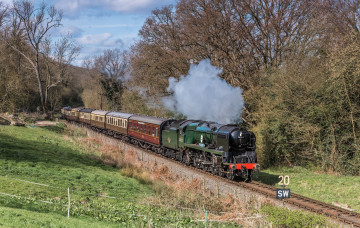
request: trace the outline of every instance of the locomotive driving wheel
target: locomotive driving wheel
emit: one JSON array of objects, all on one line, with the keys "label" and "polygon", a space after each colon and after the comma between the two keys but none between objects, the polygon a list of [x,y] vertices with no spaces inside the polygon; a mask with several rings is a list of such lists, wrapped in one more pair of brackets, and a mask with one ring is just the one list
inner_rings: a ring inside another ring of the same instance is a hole
[{"label": "locomotive driving wheel", "polygon": [[188,149],[187,148],[184,152],[183,161],[185,164],[189,166],[191,163],[191,157],[190,153]]},{"label": "locomotive driving wheel", "polygon": [[236,179],[235,178],[235,175],[233,173],[231,169],[226,175],[227,179],[232,180]]},{"label": "locomotive driving wheel", "polygon": [[214,165],[213,164],[210,168],[210,172],[215,175],[217,175],[218,174],[218,170],[216,166]]}]

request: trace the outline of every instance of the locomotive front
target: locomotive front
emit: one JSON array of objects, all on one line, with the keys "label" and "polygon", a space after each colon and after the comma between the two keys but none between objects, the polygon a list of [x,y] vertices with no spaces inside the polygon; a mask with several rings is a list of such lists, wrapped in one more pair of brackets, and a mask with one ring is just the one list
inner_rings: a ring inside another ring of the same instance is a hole
[{"label": "locomotive front", "polygon": [[235,125],[225,125],[219,129],[217,137],[217,145],[223,152],[223,164],[228,167],[227,174],[228,178],[232,179],[236,177],[241,177],[250,181],[251,177],[251,172],[256,171],[261,167],[257,164],[256,145],[256,138],[254,133],[238,127]]}]

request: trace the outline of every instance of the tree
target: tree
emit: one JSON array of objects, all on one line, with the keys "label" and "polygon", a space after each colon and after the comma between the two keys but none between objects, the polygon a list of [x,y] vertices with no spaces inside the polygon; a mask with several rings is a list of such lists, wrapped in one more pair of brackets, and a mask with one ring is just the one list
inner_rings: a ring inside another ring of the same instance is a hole
[{"label": "tree", "polygon": [[53,43],[50,39],[46,39],[43,45],[44,57],[43,62],[44,88],[44,94],[45,104],[47,104],[49,111],[53,112],[55,108],[59,107],[61,101],[60,90],[64,83],[69,80],[70,74],[71,63],[79,53],[80,48],[70,36],[65,36]]},{"label": "tree", "polygon": [[[12,9],[13,17],[13,23],[19,31],[10,31],[22,35],[21,39],[26,42],[13,43],[8,34],[8,45],[14,50],[23,56],[31,66],[38,85],[41,108],[44,113],[47,113],[47,88],[44,89],[44,83],[45,79],[42,70],[43,64],[47,57],[43,48],[47,46],[47,35],[55,28],[61,26],[62,12],[56,9],[55,7],[46,5],[44,2],[37,9],[32,1],[24,0],[19,1],[15,1]],[[31,50],[25,51],[24,45]]]},{"label": "tree", "polygon": [[[121,110],[121,101],[120,99],[124,88],[123,83],[127,78],[126,78],[129,74],[129,62],[128,53],[119,49],[109,49],[104,51],[102,55],[96,56],[92,58],[85,60],[83,64],[89,71],[93,76],[94,82],[98,85],[92,85],[91,87],[95,88],[99,91],[100,109],[105,108],[103,106],[102,97],[105,97],[107,101],[107,108],[113,110]],[[102,86],[100,91],[98,87],[99,83]],[[85,90],[84,96],[87,92]]]},{"label": "tree", "polygon": [[7,7],[5,6],[4,6],[3,2],[0,2],[0,28],[2,27],[4,19],[7,17],[8,11]]}]

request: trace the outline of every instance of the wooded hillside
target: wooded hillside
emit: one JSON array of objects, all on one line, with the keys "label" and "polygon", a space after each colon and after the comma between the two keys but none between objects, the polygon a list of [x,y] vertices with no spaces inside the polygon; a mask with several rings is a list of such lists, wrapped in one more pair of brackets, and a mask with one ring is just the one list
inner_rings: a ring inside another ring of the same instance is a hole
[{"label": "wooded hillside", "polygon": [[[360,2],[340,0],[283,0],[275,1],[253,0],[242,1],[232,0],[181,0],[174,6],[167,6],[153,11],[139,32],[139,40],[127,51],[115,49],[109,50],[84,62],[83,68],[69,67],[78,49],[69,37],[57,42],[50,42],[46,32],[46,25],[60,26],[61,12],[46,5],[41,9],[35,10],[29,1],[21,1],[9,9],[0,4],[0,108],[1,112],[23,110],[35,111],[37,106],[43,112],[57,110],[64,105],[83,105],[89,107],[141,113],[152,115],[173,115],[161,105],[161,98],[168,94],[169,78],[187,75],[191,63],[195,64],[204,59],[209,59],[212,65],[223,69],[221,77],[232,86],[242,88],[246,105],[242,117],[244,127],[254,131],[257,137],[257,149],[260,162],[264,167],[280,165],[315,167],[324,171],[356,175],[360,174],[359,126],[360,122],[360,43],[359,22]],[[32,23],[38,23],[40,29],[35,30]],[[43,14],[47,17],[36,17]]]}]

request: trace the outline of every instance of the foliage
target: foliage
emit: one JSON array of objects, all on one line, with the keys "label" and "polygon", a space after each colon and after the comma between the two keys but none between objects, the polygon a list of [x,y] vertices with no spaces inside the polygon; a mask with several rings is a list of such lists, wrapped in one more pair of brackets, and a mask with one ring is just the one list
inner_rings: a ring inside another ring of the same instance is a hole
[{"label": "foliage", "polygon": [[77,44],[69,37],[63,37],[57,41],[52,41],[49,35],[53,30],[61,25],[62,12],[44,2],[36,6],[33,2],[25,0],[15,1],[9,6],[4,7],[0,4],[0,52],[3,58],[0,58],[0,111],[17,111],[20,109],[26,111],[42,111],[52,117],[53,112],[61,107],[63,100],[65,94],[63,90],[71,75],[69,69],[72,62],[79,51]]},{"label": "foliage", "polygon": [[358,86],[360,79],[358,57],[358,53],[360,45],[359,34],[351,34],[342,45],[331,50],[326,58],[306,56],[299,64],[289,62],[282,69],[270,73],[255,93],[251,94],[257,107],[252,114],[258,124],[254,129],[258,136],[260,146],[258,152],[265,167],[276,165],[299,165],[306,166],[315,164],[325,171],[356,175],[360,174],[360,153],[358,144],[359,130],[359,113],[358,100],[360,95]]},{"label": "foliage", "polygon": [[320,227],[325,227],[326,225],[325,219],[323,217],[316,215],[312,215],[307,212],[301,211],[292,211],[288,209],[276,207],[268,204],[269,205],[266,205],[261,208],[261,212],[267,215],[267,219],[268,221],[269,222],[277,227]]}]

